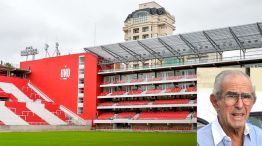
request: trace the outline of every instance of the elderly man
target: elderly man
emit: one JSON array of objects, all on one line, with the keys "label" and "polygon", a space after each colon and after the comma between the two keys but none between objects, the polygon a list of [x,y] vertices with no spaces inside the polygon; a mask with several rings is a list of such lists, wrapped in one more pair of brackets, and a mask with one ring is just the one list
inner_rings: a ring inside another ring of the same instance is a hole
[{"label": "elderly man", "polygon": [[210,97],[210,100],[217,113],[217,119],[213,122],[206,126],[198,130],[197,135],[197,140],[198,146],[262,146],[262,129],[247,123],[246,122],[249,117],[250,112],[252,108],[256,101],[256,96],[249,76],[240,71],[228,70],[222,72],[216,76],[213,93]]}]

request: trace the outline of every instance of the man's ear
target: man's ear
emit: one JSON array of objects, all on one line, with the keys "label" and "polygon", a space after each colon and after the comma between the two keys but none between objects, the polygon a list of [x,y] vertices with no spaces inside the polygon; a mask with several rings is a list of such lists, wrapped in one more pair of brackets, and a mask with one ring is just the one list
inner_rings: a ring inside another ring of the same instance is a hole
[{"label": "man's ear", "polygon": [[256,102],[256,97],[253,103],[253,106]]},{"label": "man's ear", "polygon": [[214,94],[211,94],[210,97],[210,101],[217,112],[219,109],[218,103],[217,99],[216,99]]}]

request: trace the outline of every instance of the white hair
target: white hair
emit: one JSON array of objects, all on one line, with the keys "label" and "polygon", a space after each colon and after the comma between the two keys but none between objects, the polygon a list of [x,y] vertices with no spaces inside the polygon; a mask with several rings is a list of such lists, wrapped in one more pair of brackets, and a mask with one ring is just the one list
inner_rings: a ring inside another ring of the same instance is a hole
[{"label": "white hair", "polygon": [[225,77],[231,75],[242,76],[248,79],[251,84],[252,88],[252,93],[253,97],[257,98],[256,97],[256,96],[254,88],[252,85],[252,83],[249,76],[241,71],[235,70],[226,70],[221,72],[216,76],[214,84],[213,94],[217,100],[220,100],[221,98],[221,91],[222,93],[221,89],[222,91],[221,87],[221,83],[224,81]]}]

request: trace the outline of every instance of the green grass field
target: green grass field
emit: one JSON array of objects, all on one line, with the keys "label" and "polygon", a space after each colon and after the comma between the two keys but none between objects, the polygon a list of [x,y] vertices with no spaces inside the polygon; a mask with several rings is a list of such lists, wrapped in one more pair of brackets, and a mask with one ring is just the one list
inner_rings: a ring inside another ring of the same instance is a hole
[{"label": "green grass field", "polygon": [[196,146],[196,133],[174,133],[152,132],[102,132],[90,131],[84,132],[79,132],[4,132],[0,133],[0,146]]}]

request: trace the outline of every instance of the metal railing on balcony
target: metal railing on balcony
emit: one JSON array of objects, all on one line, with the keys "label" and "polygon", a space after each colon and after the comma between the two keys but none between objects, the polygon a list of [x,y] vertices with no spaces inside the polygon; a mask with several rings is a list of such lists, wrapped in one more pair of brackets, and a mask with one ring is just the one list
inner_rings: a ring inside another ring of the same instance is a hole
[{"label": "metal railing on balcony", "polygon": [[153,64],[145,66],[127,67],[129,68],[124,67],[120,68],[108,69],[103,69],[99,71],[100,74],[107,73],[119,72],[132,71],[146,70],[162,68],[166,68],[182,66],[194,65],[209,64],[227,62],[242,61],[249,60],[262,59],[262,50],[258,50],[254,51],[249,51],[245,56],[241,55],[233,56],[228,56],[220,58],[214,58],[210,56],[209,57],[208,59],[196,59],[192,60],[192,59],[182,62],[171,63]]}]

